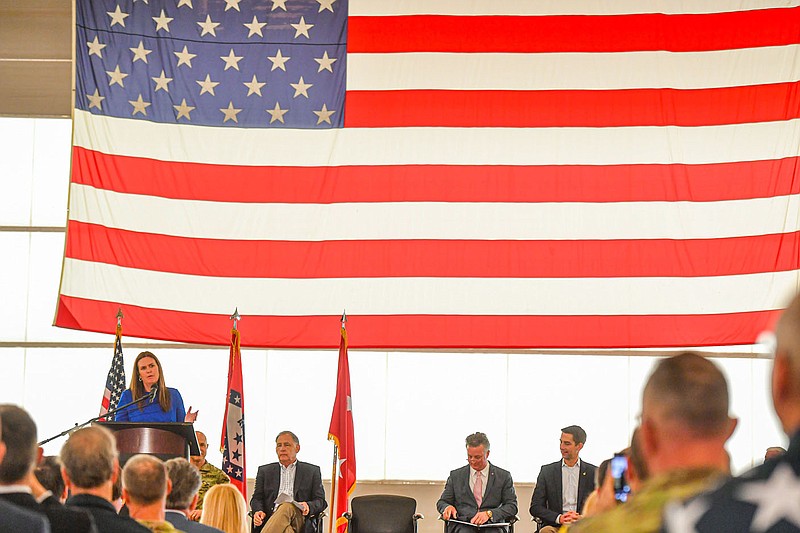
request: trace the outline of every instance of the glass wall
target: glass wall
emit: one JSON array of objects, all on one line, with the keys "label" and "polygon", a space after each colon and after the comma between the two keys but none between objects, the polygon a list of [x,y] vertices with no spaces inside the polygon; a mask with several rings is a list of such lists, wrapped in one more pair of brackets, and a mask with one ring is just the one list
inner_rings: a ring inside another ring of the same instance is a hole
[{"label": "glass wall", "polygon": [[[582,456],[595,464],[626,446],[640,410],[641,388],[656,358],[642,355],[609,355],[380,352],[350,351],[350,359],[359,479],[441,480],[465,461],[463,438],[474,431],[485,431],[492,442],[491,460],[511,470],[517,482],[534,481],[540,465],[558,459],[559,428],[576,422],[587,430],[588,440]],[[70,126],[66,119],[0,119],[0,373],[0,402],[22,404],[36,419],[42,439],[96,416],[113,352],[113,336],[52,328],[63,250],[69,162]],[[326,439],[335,386],[338,351],[247,350],[243,351],[247,459],[249,476],[254,477],[258,465],[275,460],[272,445],[276,432],[289,428],[301,437],[302,459],[321,465],[324,477],[329,477],[332,446]],[[226,348],[193,349],[139,339],[124,338],[128,377],[135,355],[147,347],[160,357],[169,385],[180,389],[187,404],[200,411],[196,427],[207,433],[212,446],[220,439],[229,354]],[[769,361],[744,349],[741,357],[716,358],[731,382],[734,413],[741,421],[729,445],[735,472],[759,462],[767,446],[786,444],[769,403]],[[58,453],[63,438],[46,446],[46,454]],[[219,465],[220,453],[212,448],[208,458]]]}]

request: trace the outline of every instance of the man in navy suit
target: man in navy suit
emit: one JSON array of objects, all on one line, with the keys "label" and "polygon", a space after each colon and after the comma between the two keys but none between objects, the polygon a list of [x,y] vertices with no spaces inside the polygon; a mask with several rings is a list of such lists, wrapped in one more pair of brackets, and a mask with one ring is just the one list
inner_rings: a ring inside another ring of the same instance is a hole
[{"label": "man in navy suit", "polygon": [[300,449],[299,438],[290,431],[282,431],[276,438],[276,450],[278,462],[260,466],[258,470],[254,492],[250,503],[253,513],[253,524],[259,529],[263,526],[263,533],[283,533],[288,528],[297,533],[304,531],[307,517],[316,515],[327,507],[324,489],[322,485],[320,467],[296,460],[296,456]]},{"label": "man in navy suit", "polygon": [[561,525],[574,522],[581,518],[580,512],[588,495],[595,489],[595,466],[580,460],[579,454],[586,441],[586,433],[580,426],[574,425],[563,428],[560,439],[561,460],[542,466],[531,500],[530,512],[533,517],[541,519],[544,526],[541,531],[545,533],[555,533]]},{"label": "man in navy suit", "polygon": [[120,469],[115,437],[109,430],[100,426],[91,426],[79,430],[72,434],[61,450],[62,475],[71,494],[66,503],[68,507],[79,509],[92,515],[100,533],[148,533],[148,529],[126,516],[120,516],[111,502],[114,485],[120,475]]},{"label": "man in navy suit", "polygon": [[36,424],[25,410],[15,405],[5,404],[0,406],[0,437],[6,448],[5,456],[0,464],[0,500],[24,509],[46,516],[53,533],[98,533],[93,520],[89,514],[63,506],[53,498],[45,498],[42,503],[37,502],[35,496],[45,497],[45,490],[34,476],[33,471],[38,454]]},{"label": "man in navy suit", "polygon": [[[488,462],[490,443],[485,433],[478,432],[466,437],[466,445],[468,465],[451,471],[442,494],[437,503],[437,509],[448,523],[447,531],[451,533],[477,531],[474,527],[449,521],[457,520],[477,525],[491,523],[506,523],[515,518],[517,511],[517,499],[511,473]],[[489,528],[489,531],[496,531],[502,528]]]},{"label": "man in navy suit", "polygon": [[[0,531],[12,531],[38,533],[50,533],[49,523],[45,518],[35,513],[27,511],[10,504],[0,501]],[[1,464],[6,451],[5,443],[0,440],[0,462]],[[0,439],[2,435],[2,424],[0,424]]]}]

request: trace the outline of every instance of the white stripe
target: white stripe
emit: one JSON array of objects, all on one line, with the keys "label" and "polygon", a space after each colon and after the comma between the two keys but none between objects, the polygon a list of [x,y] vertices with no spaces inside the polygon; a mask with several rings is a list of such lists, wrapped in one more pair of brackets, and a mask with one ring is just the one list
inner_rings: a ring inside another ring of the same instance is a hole
[{"label": "white stripe", "polygon": [[800,120],[698,127],[520,128],[349,128],[318,131],[211,127],[165,124],[101,116],[75,109],[73,145],[111,154],[170,161],[252,166],[308,166],[435,164],[466,165],[534,165],[697,164],[778,159],[800,155]]},{"label": "white stripe", "polygon": [[428,202],[306,204],[235,203],[179,200],[114,192],[73,183],[70,196],[70,219],[111,228],[184,237],[219,239],[311,241],[376,239],[559,240],[582,239],[691,239],[732,237],[800,231],[800,195],[766,198],[713,202],[546,203],[450,203]]},{"label": "white stripe", "polygon": [[66,258],[62,288],[63,295],[162,309],[206,313],[227,313],[236,306],[243,315],[278,315],[293,316],[341,313],[343,306],[351,314],[385,315],[389,314],[586,315],[711,314],[779,309],[798,284],[798,271],[698,278],[580,278],[574,279],[412,278],[277,279],[239,278],[215,278],[139,270]]},{"label": "white stripe", "polygon": [[605,0],[450,0],[349,0],[349,16],[375,16],[429,14],[462,15],[584,15],[592,14],[605,15],[651,13],[679,14],[684,13],[713,13],[789,7],[800,5],[796,1],[782,0]]},{"label": "white stripe", "polygon": [[347,90],[459,89],[464,90],[594,90],[652,88],[697,89],[767,84],[800,81],[800,45],[684,53],[653,51],[606,53],[543,53],[537,54],[485,53],[439,53],[349,54],[347,68]]}]

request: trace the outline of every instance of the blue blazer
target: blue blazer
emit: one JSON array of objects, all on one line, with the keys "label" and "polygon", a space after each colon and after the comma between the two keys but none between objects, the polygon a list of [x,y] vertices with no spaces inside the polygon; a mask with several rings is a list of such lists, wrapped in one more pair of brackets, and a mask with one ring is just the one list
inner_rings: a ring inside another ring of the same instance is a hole
[{"label": "blue blazer", "polygon": [[0,501],[0,531],[9,531],[39,533],[50,533],[51,531],[48,521],[42,516],[36,513],[6,502]]},{"label": "blue blazer", "polygon": [[[186,414],[182,398],[178,390],[173,388],[168,388],[171,398],[171,408],[169,412],[162,410],[160,405],[157,399],[151,403],[147,400],[143,400],[139,405],[135,404],[115,414],[115,422],[183,422]],[[117,406],[122,406],[132,401],[132,393],[130,389],[126,389],[122,394]]]}]

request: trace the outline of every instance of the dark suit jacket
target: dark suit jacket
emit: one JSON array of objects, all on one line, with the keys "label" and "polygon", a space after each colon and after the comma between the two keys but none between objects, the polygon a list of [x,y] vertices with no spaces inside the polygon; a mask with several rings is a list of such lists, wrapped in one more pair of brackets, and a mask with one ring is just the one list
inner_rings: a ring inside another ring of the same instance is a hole
[{"label": "dark suit jacket", "polygon": [[216,528],[203,524],[191,521],[181,511],[166,510],[165,519],[173,525],[178,530],[187,533],[222,533],[222,531]]},{"label": "dark suit jacket", "polygon": [[[309,506],[309,515],[315,515],[326,509],[327,505],[325,494],[321,479],[321,472],[319,466],[297,461],[294,484],[294,500],[298,502],[307,502]],[[280,486],[280,464],[277,462],[259,466],[254,490],[250,504],[253,512],[262,511],[267,515],[267,521],[274,511],[274,502],[277,497]]]},{"label": "dark suit jacket", "polygon": [[517,514],[517,500],[511,473],[490,463],[488,477],[481,505],[478,509],[475,498],[469,486],[470,465],[451,471],[442,494],[437,503],[437,509],[441,514],[447,506],[451,505],[455,507],[458,519],[468,521],[480,511],[492,510],[493,515],[490,522],[507,522]]},{"label": "dark suit jacket", "polygon": [[50,523],[52,533],[98,533],[91,515],[82,511],[67,508],[59,503],[54,499],[38,504],[30,493],[7,493],[0,495],[0,500],[46,516]]},{"label": "dark suit jacket", "polygon": [[66,502],[67,506],[87,512],[92,515],[99,533],[147,533],[150,531],[131,518],[118,515],[113,505],[108,501],[104,499],[93,495],[85,494],[79,494],[70,497]]},{"label": "dark suit jacket", "polygon": [[7,531],[39,533],[50,533],[50,527],[46,518],[41,515],[2,501],[0,501],[0,531]]},{"label": "dark suit jacket", "polygon": [[[563,510],[562,491],[562,474],[561,470],[562,460],[542,466],[531,500],[530,510],[531,516],[541,518],[545,525],[558,526],[556,520]],[[581,460],[580,465],[577,506],[577,511],[581,512],[585,501],[589,494],[595,489],[595,466]]]}]

